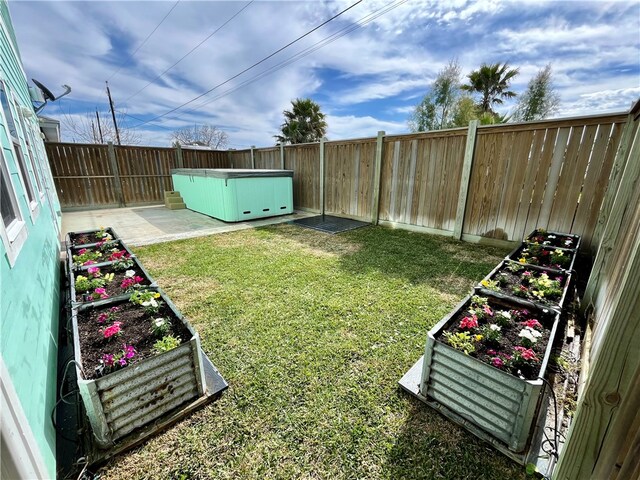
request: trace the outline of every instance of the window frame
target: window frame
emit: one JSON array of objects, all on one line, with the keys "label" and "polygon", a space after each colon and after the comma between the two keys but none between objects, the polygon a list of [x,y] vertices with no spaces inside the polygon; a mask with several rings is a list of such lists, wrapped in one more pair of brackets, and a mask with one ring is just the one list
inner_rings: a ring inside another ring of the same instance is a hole
[{"label": "window frame", "polygon": [[[9,90],[5,81],[0,81],[0,90],[3,91],[6,98],[8,109],[8,114],[11,115],[11,121],[15,127],[18,138],[13,135],[9,127],[9,122],[6,116],[4,107],[0,108],[6,133],[8,138],[11,143],[11,151],[16,162],[17,172],[23,186],[25,199],[29,210],[32,224],[35,224],[37,218],[40,212],[37,189],[33,185],[32,180],[29,175],[29,168],[23,152],[20,137],[20,127],[19,122],[16,122],[16,116],[12,109],[12,103],[15,109],[15,98],[12,92]],[[24,167],[24,176],[22,167]],[[34,197],[32,201],[30,197]]]},{"label": "window frame", "polygon": [[19,120],[19,126],[22,131],[23,140],[25,144],[25,150],[28,155],[35,181],[36,193],[39,194],[40,201],[41,203],[45,195],[45,191],[42,173],[39,160],[35,154],[33,142],[33,138],[31,135],[30,123],[23,112],[21,106],[19,105],[17,97],[13,94],[14,100],[14,106],[17,111]]},{"label": "window frame", "polygon": [[15,217],[9,225],[5,225],[3,218],[0,222],[0,237],[4,245],[10,267],[13,267],[18,256],[27,238],[28,234],[26,223],[19,205],[18,197],[9,167],[6,155],[3,148],[0,148],[0,165],[1,173],[6,179],[6,183],[9,188],[7,193],[10,198]]}]

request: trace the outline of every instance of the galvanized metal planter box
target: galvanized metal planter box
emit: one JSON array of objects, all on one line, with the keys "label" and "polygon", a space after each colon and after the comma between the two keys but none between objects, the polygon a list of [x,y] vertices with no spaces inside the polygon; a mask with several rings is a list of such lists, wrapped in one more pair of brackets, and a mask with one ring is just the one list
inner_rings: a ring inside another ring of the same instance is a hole
[{"label": "galvanized metal planter box", "polygon": [[[77,294],[75,286],[75,280],[77,275],[85,275],[87,270],[92,267],[96,267],[101,268],[107,266],[113,265],[113,262],[103,262],[101,263],[80,267],[76,270],[70,270],[69,275],[70,297],[71,301],[74,306],[84,305],[99,302],[97,301],[84,301],[82,298],[82,294]],[[136,269],[140,271],[142,275],[148,282],[144,287],[157,287],[157,283],[155,281],[135,256],[130,258],[134,265],[130,269]],[[121,295],[110,297],[111,300],[129,299],[130,293],[123,292]]]},{"label": "galvanized metal planter box", "polygon": [[[543,388],[543,381],[559,321],[559,313],[550,311],[544,314],[550,328],[550,336],[538,375],[539,379],[531,380],[522,379],[484,363],[439,341],[438,337],[461,310],[466,309],[471,299],[470,295],[428,332],[419,390],[420,394],[436,407],[441,406],[484,431],[507,446],[513,452],[523,452],[527,446]],[[519,304],[512,304],[514,308],[520,308]]]},{"label": "galvanized metal planter box", "polygon": [[[547,268],[534,265],[525,265],[524,268],[538,272],[548,273],[551,278],[555,275],[561,275],[564,279],[562,296],[557,301],[547,305],[536,300],[530,300],[507,293],[488,289],[479,283],[475,288],[478,293],[484,296],[492,296],[521,304],[524,308],[543,309],[550,309],[561,312],[568,294],[572,276],[570,272]],[[489,273],[483,280],[494,280],[499,273],[505,269],[511,263],[523,264],[510,260],[504,260]]]},{"label": "galvanized metal planter box", "polygon": [[[67,257],[68,267],[70,271],[76,270],[82,268],[82,265],[75,265],[73,259],[73,255],[75,255],[84,248],[91,249],[95,249],[95,244],[91,245],[82,245],[70,247],[67,250]],[[120,250],[125,250],[130,257],[136,257],[133,253],[126,245],[122,240],[114,240],[109,242],[106,245],[108,249],[117,248]],[[102,263],[108,263],[103,261]]]},{"label": "galvanized metal planter box", "polygon": [[170,299],[161,293],[161,298],[192,335],[190,339],[173,350],[145,359],[96,379],[86,379],[82,366],[81,347],[79,340],[78,313],[93,308],[117,305],[127,300],[111,301],[107,300],[74,309],[72,315],[75,360],[79,391],[97,443],[102,448],[109,448],[115,441],[148,424],[180,406],[205,394],[206,387],[199,335],[182,316]]},{"label": "galvanized metal planter box", "polygon": [[581,242],[581,237],[577,235],[565,233],[550,231],[541,231],[540,229],[536,229],[529,235],[524,239],[524,243],[533,243],[533,238],[540,234],[557,236],[573,238],[573,242],[572,246],[562,245],[557,246],[560,248],[569,249],[577,251],[579,250]]},{"label": "galvanized metal planter box", "polygon": [[[569,271],[569,272],[573,271],[575,262],[577,255],[577,250],[572,249],[568,249],[553,247],[543,247],[552,250],[559,250],[563,251],[566,255],[570,257],[570,263],[567,267],[562,267],[561,270]],[[516,248],[506,257],[508,260],[512,260],[518,262],[522,255],[523,250],[529,247],[529,244],[523,242],[521,245]],[[554,268],[545,266],[526,263],[522,263],[528,267],[531,266],[540,266],[544,268]]]}]

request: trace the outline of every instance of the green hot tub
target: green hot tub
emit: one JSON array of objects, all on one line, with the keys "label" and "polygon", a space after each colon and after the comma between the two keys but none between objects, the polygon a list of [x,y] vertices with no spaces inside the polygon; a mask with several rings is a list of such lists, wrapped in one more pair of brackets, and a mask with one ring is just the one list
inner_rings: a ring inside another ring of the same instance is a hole
[{"label": "green hot tub", "polygon": [[173,169],[172,174],[174,190],[179,191],[188,209],[228,222],[233,222],[293,213],[293,170],[244,169]]}]

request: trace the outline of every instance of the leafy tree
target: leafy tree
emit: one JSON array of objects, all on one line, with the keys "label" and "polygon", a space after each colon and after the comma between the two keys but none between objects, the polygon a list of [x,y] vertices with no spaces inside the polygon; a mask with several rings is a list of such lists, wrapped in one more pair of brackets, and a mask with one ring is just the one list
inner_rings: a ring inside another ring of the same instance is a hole
[{"label": "leafy tree", "polygon": [[481,112],[496,114],[492,108],[493,104],[502,104],[504,98],[512,98],[516,96],[515,92],[509,90],[511,80],[520,73],[518,68],[510,69],[507,63],[503,64],[497,63],[492,65],[482,64],[479,70],[472,71],[468,76],[469,83],[460,87],[464,90],[471,92],[479,93],[481,97],[479,104]]},{"label": "leafy tree", "polygon": [[299,98],[291,102],[292,106],[292,110],[284,110],[283,113],[285,120],[281,127],[281,135],[274,136],[279,143],[292,144],[314,142],[322,139],[326,133],[327,125],[324,114],[320,110],[320,106],[315,102],[308,98],[303,99]]},{"label": "leafy tree", "polygon": [[452,126],[457,127],[461,127],[468,126],[471,120],[478,119],[480,115],[478,107],[472,97],[464,94],[458,101],[454,110],[452,121]]},{"label": "leafy tree", "polygon": [[518,104],[515,111],[514,118],[518,121],[528,121],[544,119],[556,112],[559,106],[560,98],[553,86],[551,66],[549,63],[537,73],[529,82],[526,91],[520,96]]},{"label": "leafy tree", "polygon": [[217,127],[210,125],[194,125],[194,126],[176,130],[172,134],[172,146],[183,145],[197,145],[206,146],[215,149],[223,149],[227,147],[228,143],[228,134]]},{"label": "leafy tree", "polygon": [[417,105],[409,122],[410,129],[415,132],[420,131],[434,130],[446,128],[453,126],[453,119],[456,114],[456,106],[461,97],[460,84],[460,67],[456,60],[452,60],[445,68],[438,73],[430,89],[421,102]]}]

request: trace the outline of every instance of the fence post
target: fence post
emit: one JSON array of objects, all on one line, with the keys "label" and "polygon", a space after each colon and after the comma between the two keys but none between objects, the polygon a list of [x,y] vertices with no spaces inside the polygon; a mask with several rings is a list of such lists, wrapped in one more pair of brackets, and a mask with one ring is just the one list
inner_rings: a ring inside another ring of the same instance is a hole
[{"label": "fence post", "polygon": [[122,185],[118,167],[116,157],[115,150],[113,142],[109,141],[108,144],[108,157],[113,174],[114,178],[114,186],[117,199],[120,207],[125,207]]},{"label": "fence post", "polygon": [[319,150],[319,185],[320,207],[320,211],[321,215],[325,215],[325,180],[324,176],[325,168],[325,143],[326,139],[324,137],[320,139]]},{"label": "fence post", "polygon": [[472,120],[469,125],[467,136],[464,159],[461,177],[459,195],[453,236],[458,240],[462,238],[462,233],[468,193],[471,172],[475,149],[478,120]]},{"label": "fence post", "polygon": [[255,160],[254,151],[255,147],[253,144],[250,148],[251,167],[253,169],[255,169]]},{"label": "fence post", "polygon": [[281,165],[281,169],[284,169],[285,167],[284,148],[284,144],[282,143],[280,143],[280,155]]},{"label": "fence post", "polygon": [[182,148],[181,150],[181,146],[178,142],[178,144],[176,144],[176,162],[177,168],[184,168],[183,157]]},{"label": "fence post", "polygon": [[374,188],[372,202],[372,224],[377,225],[379,218],[379,206],[380,194],[381,172],[382,164],[383,142],[385,131],[378,131],[376,143],[375,161],[374,168]]}]

